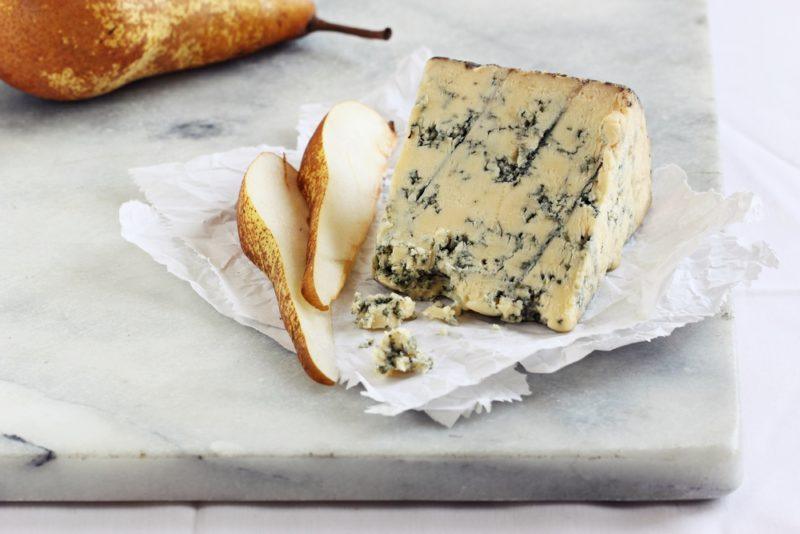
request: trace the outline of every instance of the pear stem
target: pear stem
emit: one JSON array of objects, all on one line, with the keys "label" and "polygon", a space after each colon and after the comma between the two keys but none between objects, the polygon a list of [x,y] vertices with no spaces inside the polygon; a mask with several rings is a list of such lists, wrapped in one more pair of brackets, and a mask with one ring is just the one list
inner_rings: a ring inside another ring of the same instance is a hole
[{"label": "pear stem", "polygon": [[306,29],[307,33],[318,31],[327,31],[343,33],[369,39],[389,40],[392,34],[392,30],[388,27],[382,30],[370,30],[359,28],[333,23],[320,19],[315,16],[310,20]]}]

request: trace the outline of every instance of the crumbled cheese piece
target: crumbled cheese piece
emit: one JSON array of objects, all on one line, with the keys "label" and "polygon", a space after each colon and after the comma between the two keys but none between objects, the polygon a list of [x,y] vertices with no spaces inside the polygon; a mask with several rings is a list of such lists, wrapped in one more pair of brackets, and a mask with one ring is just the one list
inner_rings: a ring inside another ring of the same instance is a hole
[{"label": "crumbled cheese piece", "polygon": [[432,368],[433,362],[429,357],[418,351],[416,341],[407,329],[397,328],[386,332],[379,345],[374,350],[378,372],[382,374],[395,374],[404,375],[412,373],[427,372]]},{"label": "crumbled cheese piece", "polygon": [[365,329],[373,329],[394,328],[400,325],[403,320],[413,319],[415,315],[415,305],[413,299],[395,293],[370,295],[365,297],[356,292],[351,309],[352,313],[356,315],[355,324],[359,327]]},{"label": "crumbled cheese piece", "polygon": [[439,303],[435,303],[427,308],[423,313],[424,317],[434,320],[439,320],[452,325],[457,325],[458,323],[456,318],[460,313],[460,308],[447,305],[443,305]]},{"label": "crumbled cheese piece", "polygon": [[499,325],[495,323],[496,324],[492,324],[492,329],[496,331],[501,331],[502,329]]},{"label": "crumbled cheese piece", "polygon": [[651,194],[650,149],[642,107],[632,90],[618,85],[540,72],[529,72],[490,65],[483,66],[436,57],[428,62],[409,121],[409,132],[393,176],[388,202],[378,232],[373,268],[376,280],[419,300],[444,295],[468,309],[509,322],[538,321],[559,332],[573,329],[607,271],[618,266],[625,241],[639,226],[649,206]]}]

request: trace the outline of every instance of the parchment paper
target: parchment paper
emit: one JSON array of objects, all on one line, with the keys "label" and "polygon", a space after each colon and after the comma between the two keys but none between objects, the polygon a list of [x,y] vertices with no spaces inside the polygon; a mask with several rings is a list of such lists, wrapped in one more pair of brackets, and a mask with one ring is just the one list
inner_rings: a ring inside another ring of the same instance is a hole
[{"label": "parchment paper", "polygon": [[[397,380],[378,375],[367,340],[383,334],[356,328],[349,310],[353,293],[387,292],[370,275],[375,223],[350,276],[347,286],[333,307],[336,354],[345,386],[364,386],[363,394],[377,401],[367,412],[392,416],[408,410],[422,410],[443,425],[451,426],[462,416],[490,411],[493,402],[519,401],[530,392],[523,372],[551,373],[597,350],[605,350],[666,335],[681,326],[719,313],[733,286],[756,279],[763,266],[775,267],[778,261],[764,243],[745,245],[723,231],[730,225],[744,220],[754,202],[752,195],[739,193],[726,198],[715,192],[692,192],[683,170],[673,165],[655,170],[653,204],[641,228],[625,247],[621,265],[607,276],[578,326],[571,333],[559,334],[532,323],[509,325],[473,314],[463,314],[457,327],[421,318],[403,324],[416,335],[420,349],[435,359],[431,372]],[[260,151],[285,153],[289,162],[298,167],[302,151],[329,104],[309,104],[300,108],[297,149],[273,146],[246,147],[201,157],[190,161],[133,169],[130,173],[147,201],[131,200],[120,207],[121,236],[144,250],[176,276],[190,283],[195,291],[221,313],[270,336],[287,349],[294,350],[281,321],[270,282],[242,253],[236,231],[235,204],[244,170]],[[395,75],[360,100],[394,122],[402,140],[428,50],[421,49],[399,62]],[[420,314],[428,303],[417,303]]]}]

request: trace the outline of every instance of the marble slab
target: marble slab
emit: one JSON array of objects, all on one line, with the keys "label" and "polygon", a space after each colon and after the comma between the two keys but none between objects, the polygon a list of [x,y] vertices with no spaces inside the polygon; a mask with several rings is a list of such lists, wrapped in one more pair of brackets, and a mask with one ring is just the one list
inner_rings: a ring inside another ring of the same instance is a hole
[{"label": "marble slab", "polygon": [[384,1],[367,4],[320,2],[319,12],[332,19],[360,25],[392,25],[396,36],[387,44],[323,33],[224,65],[145,81],[93,102],[65,104],[38,101],[3,85],[0,91],[0,500],[564,500],[631,500],[716,498],[739,485],[739,426],[731,322],[727,314],[678,330],[670,337],[592,356],[555,374],[530,376],[532,395],[522,403],[500,406],[489,416],[476,416],[446,430],[419,413],[387,418],[362,414],[369,402],[354,391],[319,387],[307,379],[292,356],[267,338],[217,314],[189,288],[120,237],[116,211],[121,203],[138,195],[125,169],[260,143],[291,144],[297,107],[303,102],[344,99],[359,94],[391,70],[396,59],[425,44],[440,55],[569,73],[628,84],[638,92],[647,110],[655,165],[674,162],[686,169],[695,188],[720,187],[704,2],[577,1],[507,2],[502,7],[481,1]]}]

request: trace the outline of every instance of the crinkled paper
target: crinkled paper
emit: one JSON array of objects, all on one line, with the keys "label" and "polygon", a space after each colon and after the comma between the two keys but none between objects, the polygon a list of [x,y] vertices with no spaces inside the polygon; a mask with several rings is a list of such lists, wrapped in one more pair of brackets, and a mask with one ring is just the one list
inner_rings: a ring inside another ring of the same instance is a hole
[{"label": "crinkled paper", "polygon": [[[778,262],[764,242],[746,246],[724,231],[730,225],[744,220],[754,201],[746,192],[724,197],[717,193],[692,191],[681,168],[671,165],[654,171],[653,203],[642,226],[625,247],[621,265],[607,276],[578,326],[571,333],[555,333],[538,324],[505,324],[474,314],[462,314],[457,327],[421,318],[403,324],[417,337],[419,347],[435,360],[431,372],[402,379],[379,376],[367,340],[382,335],[356,328],[349,310],[353,292],[386,292],[370,276],[370,262],[375,241],[371,237],[363,246],[344,291],[332,308],[337,356],[344,385],[364,387],[363,394],[376,401],[367,412],[392,416],[408,410],[422,410],[442,425],[451,426],[462,416],[490,411],[493,402],[518,401],[530,393],[524,372],[551,373],[597,350],[606,350],[671,334],[674,329],[719,313],[734,285],[755,280],[763,266],[775,266]],[[292,343],[282,323],[271,283],[242,253],[237,237],[235,204],[243,173],[258,153],[268,151],[284,154],[297,167],[303,148],[329,105],[309,104],[299,110],[297,149],[275,146],[246,147],[200,157],[190,161],[133,169],[131,173],[146,201],[132,200],[120,206],[122,236],[145,251],[177,277],[185,281],[219,312],[270,337],[291,351]],[[428,52],[423,48],[400,62],[393,77],[360,100],[394,122],[401,140]],[[418,303],[420,313],[428,303]]]}]

